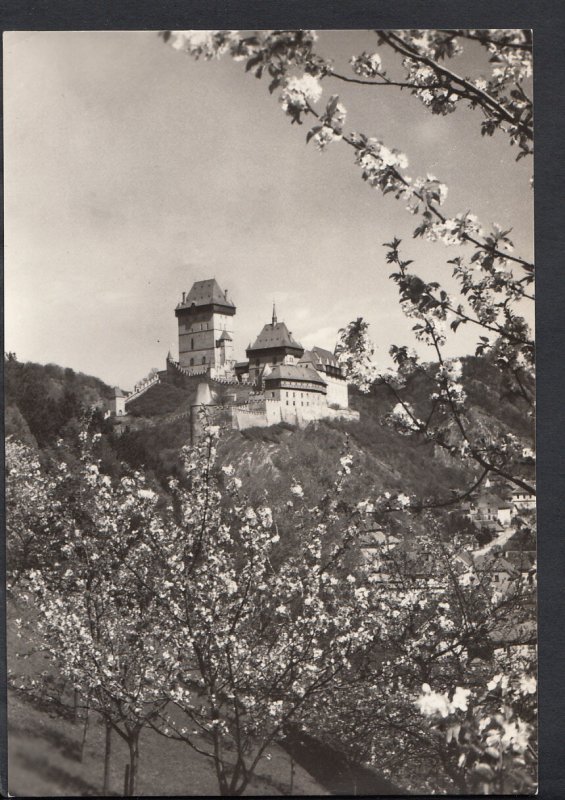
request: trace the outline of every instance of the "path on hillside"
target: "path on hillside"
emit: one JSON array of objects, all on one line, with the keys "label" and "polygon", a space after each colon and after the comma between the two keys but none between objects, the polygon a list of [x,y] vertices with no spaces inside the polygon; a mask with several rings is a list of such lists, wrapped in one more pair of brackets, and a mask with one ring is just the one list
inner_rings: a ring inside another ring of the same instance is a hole
[{"label": "path on hillside", "polygon": [[288,732],[286,739],[281,742],[281,746],[300,766],[333,795],[348,796],[395,796],[411,794],[388,780],[371,767],[353,763],[342,753],[303,732]]},{"label": "path on hillside", "polygon": [[512,536],[516,533],[516,527],[509,527],[491,541],[479,549],[473,551],[473,556],[484,555],[493,550],[497,547],[501,547],[509,541]]}]

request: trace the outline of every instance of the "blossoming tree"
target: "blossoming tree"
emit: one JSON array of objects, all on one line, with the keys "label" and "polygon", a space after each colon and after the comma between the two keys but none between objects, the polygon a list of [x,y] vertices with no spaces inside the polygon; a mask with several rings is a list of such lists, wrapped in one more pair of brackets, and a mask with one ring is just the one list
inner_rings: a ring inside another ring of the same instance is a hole
[{"label": "blossoming tree", "polygon": [[[242,795],[269,748],[293,724],[318,732],[415,788],[437,791],[530,791],[535,779],[535,689],[530,592],[517,582],[504,594],[492,584],[492,561],[468,563],[463,542],[442,532],[440,516],[408,516],[443,504],[401,493],[370,497],[355,510],[339,502],[341,486],[353,467],[344,453],[332,491],[313,506],[305,502],[302,486],[294,485],[284,513],[298,533],[293,549],[281,547],[275,513],[268,505],[250,505],[229,465],[218,475],[215,430],[209,427],[203,441],[184,451],[186,480],[171,483],[171,501],[162,508],[140,474],[114,482],[102,473],[87,446],[78,475],[68,476],[63,465],[54,479],[44,479],[37,463],[22,449],[14,450],[12,501],[12,523],[24,554],[22,576],[37,607],[38,630],[51,657],[130,747],[130,794],[135,792],[139,734],[146,725],[211,759],[222,795]],[[481,133],[504,132],[522,159],[532,152],[531,103],[524,88],[531,71],[531,39],[527,31],[376,31],[376,52],[353,55],[351,75],[342,74],[315,52],[316,35],[310,31],[266,31],[248,35],[233,31],[174,31],[164,35],[176,48],[206,59],[229,55],[280,93],[281,108],[293,124],[316,119],[306,138],[321,150],[338,142],[350,149],[362,179],[384,194],[391,194],[419,219],[414,235],[461,249],[451,263],[459,295],[421,279],[400,253],[400,240],[386,245],[403,311],[415,320],[414,336],[431,348],[435,365],[432,371],[405,347],[393,346],[394,372],[376,375],[365,322],[360,318],[343,330],[338,351],[350,377],[365,389],[384,382],[395,400],[388,420],[400,434],[414,436],[479,466],[473,489],[494,473],[529,492],[535,488],[515,470],[516,440],[485,441],[467,422],[460,362],[444,358],[444,339],[465,324],[480,329],[479,352],[487,352],[530,407],[533,344],[521,309],[532,298],[533,263],[513,252],[507,229],[485,227],[471,213],[444,215],[447,187],[436,177],[408,178],[408,156],[372,136],[345,130],[346,108],[334,93],[319,107],[325,86],[335,82],[370,85],[377,91],[408,90],[433,114],[455,113],[463,103],[481,112]],[[490,55],[489,76],[469,79],[444,66],[469,39]],[[62,558],[30,564],[26,544],[43,525],[58,534]],[[408,378],[418,371],[430,382],[429,408],[424,419],[411,402]],[[362,536],[377,525],[381,538],[369,564],[362,563]],[[400,58],[403,77],[389,77],[382,52]],[[520,629],[521,650],[504,651],[509,629]],[[33,496],[38,491],[37,519],[21,506]]]},{"label": "blossoming tree", "polygon": [[[481,483],[491,473],[499,474],[534,495],[536,489],[513,468],[517,444],[510,441],[486,441],[466,427],[462,412],[465,399],[456,365],[447,363],[443,350],[448,332],[454,334],[461,325],[476,327],[480,335],[476,353],[489,352],[504,375],[508,391],[517,392],[530,412],[533,406],[532,376],[534,343],[524,316],[526,305],[533,300],[534,264],[526,257],[514,254],[508,230],[496,224],[487,226],[468,210],[449,217],[442,211],[449,188],[433,175],[413,179],[406,174],[409,158],[392,145],[364,133],[344,130],[347,112],[338,95],[332,93],[320,109],[325,87],[343,83],[373,87],[376,92],[402,90],[418,97],[427,112],[442,116],[466,107],[481,113],[480,134],[490,136],[499,131],[517,148],[517,160],[533,154],[533,105],[527,90],[532,74],[532,38],[529,30],[376,30],[374,52],[351,55],[351,75],[337,70],[333,61],[316,53],[317,33],[309,30],[271,30],[247,35],[237,31],[166,31],[162,36],[175,48],[197,58],[232,57],[258,78],[269,77],[269,92],[279,92],[281,107],[292,123],[302,124],[313,117],[317,121],[305,137],[321,150],[338,141],[350,149],[363,180],[383,194],[391,194],[419,219],[413,235],[456,248],[462,253],[447,261],[459,290],[449,292],[437,282],[425,281],[415,272],[411,261],[401,259],[398,238],[387,245],[387,261],[396,267],[391,277],[398,285],[402,311],[414,321],[415,339],[428,346],[441,367],[432,378],[432,405],[425,420],[411,416],[410,400],[401,392],[408,370],[424,372],[415,353],[404,346],[392,345],[391,354],[401,370],[378,373],[371,361],[372,350],[363,321],[358,319],[341,331],[337,351],[350,380],[366,391],[375,381],[389,386],[402,410],[399,428],[477,464]],[[484,75],[478,78],[461,75],[445,64],[462,53],[466,45],[484,50]],[[455,437],[449,433],[452,426],[458,429]]]},{"label": "blossoming tree", "polygon": [[13,578],[18,580],[18,600],[30,605],[19,621],[22,634],[30,635],[38,649],[43,650],[61,681],[53,681],[50,672],[24,678],[14,673],[13,682],[16,687],[66,705],[71,702],[64,695],[65,684],[83,697],[86,708],[102,717],[107,729],[104,780],[104,795],[107,791],[111,731],[115,731],[127,744],[129,752],[127,794],[135,796],[139,757],[140,732],[167,702],[155,677],[171,668],[159,645],[159,621],[162,609],[155,599],[134,582],[127,566],[127,552],[146,526],[155,534],[161,522],[154,512],[154,493],[148,489],[140,473],[113,484],[108,476],[101,474],[92,451],[93,443],[85,432],[80,467],[70,470],[64,460],[57,463],[53,475],[44,476],[32,451],[9,440],[7,448],[7,486],[11,512],[8,528],[8,541],[40,536],[46,506],[49,510],[52,550],[27,568],[20,560],[8,563],[10,591],[14,591]]},{"label": "blossoming tree", "polygon": [[[336,696],[317,713],[318,729],[334,735],[336,744],[347,747],[355,759],[369,762],[407,788],[419,791],[469,793],[480,791],[530,791],[535,784],[535,628],[531,619],[533,588],[517,581],[501,591],[495,582],[496,556],[472,561],[464,536],[449,537],[442,533],[441,519],[427,514],[423,531],[404,521],[409,536],[403,539],[388,533],[382,524],[364,567],[360,565],[360,572],[365,575],[371,600],[377,607],[380,659],[367,661],[351,680],[349,693]],[[372,505],[361,510],[364,518],[375,521],[381,514]],[[395,505],[408,504],[409,497],[390,498]],[[508,732],[520,731],[519,741]],[[498,691],[503,680],[505,692]],[[521,647],[511,646],[517,639]]]},{"label": "blossoming tree", "polygon": [[[313,706],[323,703],[330,689],[345,684],[352,662],[375,647],[376,620],[366,602],[367,592],[347,569],[343,534],[338,542],[332,536],[332,528],[343,527],[337,507],[341,483],[349,469],[350,459],[344,455],[334,491],[315,508],[306,507],[301,486],[294,485],[287,510],[299,532],[297,548],[290,553],[279,547],[280,538],[271,508],[264,505],[253,507],[241,494],[241,485],[230,466],[224,466],[222,482],[214,472],[217,431],[209,427],[206,438],[196,447],[185,449],[185,469],[190,482],[189,490],[173,484],[178,524],[165,526],[160,535],[140,540],[141,556],[132,549],[127,557],[136,578],[156,596],[164,611],[159,633],[165,657],[175,664],[176,676],[172,683],[166,678],[160,689],[170,702],[152,725],[165,736],[178,740],[212,760],[222,796],[240,795],[246,788],[261,760],[269,757],[269,747],[282,736],[290,723],[299,724]],[[149,562],[144,550],[152,552]]]},{"label": "blossoming tree", "polygon": [[[410,506],[410,497],[400,494],[378,504],[366,502],[353,510],[340,502],[342,485],[352,474],[351,456],[342,455],[335,485],[315,508],[305,501],[303,487],[293,484],[286,511],[298,533],[295,549],[282,548],[271,508],[247,503],[233,469],[226,465],[219,475],[215,465],[217,430],[209,429],[206,439],[185,451],[186,484],[173,483],[172,505],[158,509],[157,497],[138,474],[115,483],[100,473],[92,452],[87,447],[78,477],[60,466],[50,492],[62,499],[58,519],[63,543],[57,556],[20,576],[36,611],[30,621],[55,666],[130,747],[129,793],[135,793],[140,733],[147,725],[211,759],[221,795],[241,795],[272,745],[294,724],[338,742],[358,759],[372,762],[407,786],[467,790],[485,784],[523,789],[531,785],[534,726],[532,658],[511,670],[502,653],[492,660],[493,637],[505,627],[527,623],[527,593],[518,585],[506,594],[494,591],[487,568],[477,570],[465,560],[462,542],[442,538],[432,517],[425,533],[409,530],[410,551],[386,535],[367,565],[360,556],[364,532],[392,510]],[[18,481],[35,459],[27,449],[14,446],[8,478]]]},{"label": "blossoming tree", "polygon": [[[386,260],[393,266],[392,278],[398,286],[402,311],[413,320],[416,340],[429,347],[436,366],[424,365],[408,346],[391,346],[395,369],[379,374],[372,362],[372,349],[364,321],[360,318],[341,331],[337,351],[350,379],[365,391],[375,384],[385,384],[395,401],[388,422],[402,435],[414,437],[474,465],[475,478],[466,491],[457,496],[422,498],[404,496],[375,498],[389,513],[447,506],[460,502],[494,474],[532,495],[536,488],[519,469],[520,440],[510,435],[484,435],[467,416],[461,361],[443,355],[447,335],[453,336],[461,326],[475,327],[479,335],[476,355],[487,355],[503,376],[503,390],[520,397],[525,414],[533,414],[533,339],[526,321],[526,306],[533,301],[534,263],[526,256],[515,254],[509,229],[496,224],[488,226],[467,210],[447,217],[443,210],[449,188],[432,174],[412,179],[407,174],[408,156],[376,137],[344,128],[348,112],[336,93],[323,100],[325,86],[344,83],[375,87],[375,91],[395,91],[395,87],[417,97],[428,112],[445,116],[464,106],[479,112],[481,135],[504,134],[517,150],[517,160],[533,154],[533,107],[527,89],[532,73],[532,38],[528,30],[474,30],[376,31],[375,51],[351,55],[352,75],[338,71],[332,61],[317,54],[314,31],[262,31],[249,35],[234,31],[168,31],[163,36],[175,48],[197,58],[232,57],[258,78],[269,77],[269,92],[279,92],[281,108],[294,125],[316,120],[305,137],[321,151],[338,142],[350,150],[363,180],[381,193],[391,195],[418,219],[413,235],[457,249],[460,253],[447,261],[457,289],[449,291],[438,282],[421,279],[411,261],[402,258],[399,238],[387,244]],[[508,756],[515,776],[530,757],[535,730],[530,721],[514,721],[513,713],[489,692],[482,694],[477,687],[453,689],[454,673],[438,692],[422,674],[418,678],[425,688],[410,716],[405,703],[401,715],[410,720],[418,706],[439,743],[439,751],[456,787],[479,788],[481,773],[485,784],[500,789]],[[482,49],[486,56],[483,77],[466,77],[448,66],[467,44]],[[429,402],[423,417],[417,413],[410,399],[410,377],[418,372],[429,384]],[[444,558],[443,602],[458,609],[461,591]],[[510,665],[504,679],[514,687],[505,697],[521,702],[516,685],[529,687],[525,694],[530,695],[532,663],[527,674],[512,682]],[[461,740],[451,732],[445,740],[442,720],[466,713]],[[391,619],[400,619],[399,636],[416,635],[412,621],[394,606]],[[488,599],[477,624],[487,640],[493,631]],[[425,605],[426,597],[409,599],[410,614],[420,601]],[[480,760],[489,749],[498,766]],[[466,630],[467,618],[464,613],[454,630]],[[391,686],[400,680],[397,669],[400,660],[392,671]],[[409,693],[416,691],[418,670],[410,670],[414,682]],[[516,605],[516,597],[504,601],[501,608]],[[458,753],[455,762],[446,754],[450,747]],[[500,685],[494,675],[488,686]],[[444,643],[446,632],[435,631]]]}]

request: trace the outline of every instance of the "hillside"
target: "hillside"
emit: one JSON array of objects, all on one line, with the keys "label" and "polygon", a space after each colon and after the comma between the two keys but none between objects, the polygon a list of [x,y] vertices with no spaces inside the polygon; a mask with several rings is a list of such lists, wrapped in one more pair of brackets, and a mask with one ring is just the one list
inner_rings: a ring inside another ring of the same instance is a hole
[{"label": "hillside", "polygon": [[[313,500],[331,486],[346,448],[354,455],[354,472],[346,498],[351,503],[376,492],[395,491],[425,495],[448,494],[450,490],[467,486],[474,471],[441,451],[400,436],[386,425],[384,417],[397,402],[386,387],[377,387],[368,396],[350,389],[350,405],[360,412],[360,421],[319,421],[300,431],[285,423],[273,427],[224,432],[219,452],[220,464],[232,463],[246,490],[255,499],[267,493],[273,506],[287,496],[292,481],[299,481]],[[98,379],[52,365],[22,364],[10,358],[6,363],[6,432],[40,447],[48,446],[70,426],[71,435],[83,407],[99,403],[111,394],[111,388]],[[171,385],[156,384],[134,402],[131,422],[116,429],[106,423],[100,448],[103,469],[116,477],[123,473],[122,461],[135,469],[143,468],[165,490],[169,476],[182,477],[180,450],[189,440],[189,422],[185,416],[191,401],[191,394]],[[511,432],[526,446],[533,446],[534,422],[522,397],[505,392],[500,370],[484,358],[468,357],[463,360],[463,383],[467,396],[466,419],[471,429],[487,438]],[[415,412],[424,419],[429,409],[430,381],[422,374],[409,378],[408,389]]]},{"label": "hillside", "polygon": [[[88,719],[82,710],[76,719],[71,708],[65,709],[56,703],[40,702],[13,687],[8,690],[9,748],[9,788],[12,796],[101,796],[103,772],[104,729],[100,719],[92,713]],[[140,745],[142,760],[139,778],[139,794],[147,796],[214,796],[217,791],[217,782],[211,762],[179,742],[172,742],[150,730],[143,730]],[[331,793],[314,779],[277,744],[273,744],[268,758],[262,762],[255,778],[244,794],[248,796],[276,796],[288,794],[291,780],[295,795],[323,795]],[[30,613],[25,606],[9,601],[7,640],[10,667],[19,673],[23,670],[32,675],[45,669],[46,663],[42,653],[33,653],[33,643],[18,639],[14,618]],[[126,744],[114,733],[112,744],[109,787],[111,796],[122,796],[125,765],[128,759]],[[14,657],[16,652],[30,653],[24,662]],[[72,697],[64,698],[72,707]]]},{"label": "hillside", "polygon": [[190,409],[190,405],[194,402],[194,395],[174,385],[165,383],[157,383],[141,395],[128,404],[128,413],[136,417],[159,417],[174,412],[179,412]]},{"label": "hillside", "polygon": [[[292,484],[301,484],[308,508],[332,488],[344,453],[353,454],[351,472],[340,496],[339,511],[347,511],[357,503],[388,491],[447,499],[451,491],[469,488],[477,469],[391,430],[385,418],[397,401],[384,386],[364,395],[351,390],[350,405],[361,413],[358,421],[320,420],[301,430],[285,423],[270,427],[223,431],[218,450],[217,473],[222,480],[221,466],[232,464],[245,492],[255,501],[268,500],[282,545],[291,552],[304,533],[287,507],[293,501]],[[94,717],[86,730],[83,720],[65,716],[11,686],[9,696],[11,792],[24,795],[95,794],[101,790],[103,730]],[[135,415],[117,420],[96,419],[96,430],[101,434],[96,451],[103,472],[117,480],[131,469],[144,469],[150,486],[160,491],[162,504],[171,502],[166,490],[169,476],[185,479],[180,452],[189,439],[188,394],[176,388],[157,384],[139,398]],[[112,391],[100,380],[52,365],[21,364],[10,358],[6,364],[7,431],[39,448],[49,464],[56,437],[64,439],[63,453],[71,467],[78,454],[76,446],[82,409],[102,401]],[[319,751],[317,742],[308,742],[303,748],[304,759],[289,741],[275,747],[245,794],[257,795],[345,793],[352,782],[351,765],[343,754]],[[533,446],[533,421],[522,398],[504,392],[499,371],[483,359],[465,359],[463,381],[467,397],[465,420],[470,429],[489,437],[512,432],[527,448]],[[150,730],[143,731],[140,794],[167,795],[212,795],[216,785],[208,762],[175,742],[171,747]],[[424,374],[409,379],[410,400],[418,416],[425,417],[429,406],[429,382]],[[407,538],[430,525],[429,516],[404,513],[389,515],[392,525]],[[126,747],[115,738],[110,778],[111,794],[121,793]],[[10,667],[15,668],[15,650],[32,642],[15,642],[14,615],[30,613],[28,609],[11,607],[9,638]],[[445,538],[456,532],[477,532],[462,527],[463,519],[439,509]],[[364,775],[358,766],[352,780],[369,795],[379,792],[375,774]],[[42,652],[24,662],[32,672],[44,669]],[[345,554],[348,569],[359,561],[361,550],[358,546]],[[328,529],[329,536],[342,536],[341,520]],[[530,529],[520,534],[524,546],[532,546]],[[534,465],[523,464],[524,476]],[[83,731],[87,736],[81,754]]]},{"label": "hillside", "polygon": [[53,364],[42,365],[31,362],[20,363],[14,354],[8,354],[4,362],[6,436],[12,435],[33,446],[45,447],[51,444],[59,437],[64,435],[66,426],[73,420],[77,420],[84,409],[102,405],[112,394],[112,388],[99,379]]},{"label": "hillside", "polygon": [[[224,433],[219,451],[220,463],[232,463],[250,496],[257,498],[267,493],[272,504],[287,496],[292,480],[300,482],[313,499],[330,486],[339,467],[339,459],[347,447],[353,454],[355,474],[349,499],[353,501],[376,491],[399,491],[424,495],[448,494],[450,490],[467,486],[474,470],[449,457],[443,451],[398,435],[386,425],[384,418],[397,402],[386,387],[378,387],[367,396],[350,389],[350,405],[360,412],[360,421],[319,421],[300,431],[285,423],[268,428],[252,428],[240,432],[229,430]],[[468,357],[464,360],[463,383],[468,399],[465,417],[470,429],[488,439],[512,432],[526,446],[533,446],[534,424],[522,397],[505,393],[500,370],[483,358]],[[180,474],[180,465],[175,454],[187,440],[188,426],[182,422],[158,421],[155,410],[160,404],[170,412],[186,410],[187,397],[179,390],[164,396],[164,388],[157,385],[139,399],[150,412],[151,427],[125,432],[115,444],[119,456],[136,468],[143,466],[151,470],[164,486],[166,474]],[[424,419],[429,412],[431,384],[422,374],[409,379],[408,387],[411,401],[417,415]],[[179,399],[176,409],[164,401]]]}]

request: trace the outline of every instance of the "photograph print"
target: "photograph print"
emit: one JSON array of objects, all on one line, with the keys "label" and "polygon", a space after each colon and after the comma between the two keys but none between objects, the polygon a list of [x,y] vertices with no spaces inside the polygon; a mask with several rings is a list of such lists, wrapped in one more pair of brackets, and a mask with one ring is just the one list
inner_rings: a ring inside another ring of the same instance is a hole
[{"label": "photograph print", "polygon": [[21,31],[4,33],[6,546],[7,554],[8,784],[11,796],[535,795],[537,788],[537,703],[532,32],[512,29]]}]

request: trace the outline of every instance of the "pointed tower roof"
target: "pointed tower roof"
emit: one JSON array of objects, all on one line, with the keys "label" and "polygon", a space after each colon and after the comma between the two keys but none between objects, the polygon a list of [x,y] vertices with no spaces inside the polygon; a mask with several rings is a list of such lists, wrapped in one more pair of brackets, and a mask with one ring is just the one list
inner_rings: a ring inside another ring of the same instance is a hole
[{"label": "pointed tower roof", "polygon": [[284,322],[277,322],[275,317],[273,317],[273,322],[265,325],[253,344],[248,350],[251,351],[278,348],[289,348],[303,352],[304,349],[300,343],[294,339],[291,333]]},{"label": "pointed tower roof", "polygon": [[213,304],[226,306],[231,308],[235,308],[234,304],[227,296],[227,292],[221,289],[215,278],[205,280],[197,281],[193,284],[183,304],[189,306],[194,305],[198,307]]}]

